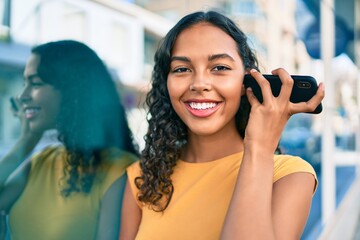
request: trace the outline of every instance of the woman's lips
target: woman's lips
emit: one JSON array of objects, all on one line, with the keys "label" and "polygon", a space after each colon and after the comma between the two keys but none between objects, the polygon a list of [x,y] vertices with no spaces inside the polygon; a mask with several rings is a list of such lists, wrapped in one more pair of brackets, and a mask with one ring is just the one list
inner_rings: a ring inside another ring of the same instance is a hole
[{"label": "woman's lips", "polygon": [[209,116],[216,112],[219,107],[221,106],[220,102],[211,102],[187,101],[185,105],[189,112],[193,115],[197,117],[204,118]]},{"label": "woman's lips", "polygon": [[30,119],[31,119],[38,115],[38,114],[40,110],[40,108],[36,107],[29,107],[24,110],[25,114],[25,118]]}]

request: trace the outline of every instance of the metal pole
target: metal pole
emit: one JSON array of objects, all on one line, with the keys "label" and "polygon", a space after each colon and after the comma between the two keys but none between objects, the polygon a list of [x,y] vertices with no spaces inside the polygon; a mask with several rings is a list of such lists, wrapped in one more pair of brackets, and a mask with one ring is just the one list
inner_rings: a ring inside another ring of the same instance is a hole
[{"label": "metal pole", "polygon": [[[356,81],[357,89],[357,95],[356,93],[357,101],[357,113],[359,118],[360,116],[360,0],[355,0],[354,4],[355,10],[355,17],[354,32],[355,40],[354,38],[355,54],[355,63],[358,69],[357,82]],[[359,132],[360,126],[360,121],[358,124],[358,130],[356,133],[356,150],[359,155],[360,152],[360,130]],[[357,174],[359,174],[360,170],[360,161],[357,165]]]},{"label": "metal pole", "polygon": [[11,24],[11,0],[5,0],[4,3],[3,17],[2,22],[3,25],[6,26],[10,28]]},{"label": "metal pole", "polygon": [[9,41],[11,40],[10,27],[11,29],[11,0],[4,0],[3,17],[2,21],[2,25],[7,27],[6,40]]},{"label": "metal pole", "polygon": [[324,110],[323,115],[324,119],[323,123],[322,142],[322,179],[321,177],[322,185],[322,222],[324,225],[328,223],[335,210],[335,177],[334,152],[335,142],[333,128],[333,112],[335,107],[334,100],[334,85],[331,62],[334,56],[334,51],[335,47],[334,42],[335,37],[334,28],[334,15],[333,11],[334,7],[334,0],[321,0],[321,55],[324,65],[323,71],[324,71],[325,94],[325,98],[323,102],[324,106]]}]

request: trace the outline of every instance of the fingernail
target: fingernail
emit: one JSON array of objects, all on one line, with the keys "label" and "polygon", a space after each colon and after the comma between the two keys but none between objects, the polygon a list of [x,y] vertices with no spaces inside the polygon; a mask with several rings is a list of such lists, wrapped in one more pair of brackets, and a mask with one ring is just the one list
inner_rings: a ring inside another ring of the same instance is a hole
[{"label": "fingernail", "polygon": [[320,85],[320,88],[323,92],[325,88],[323,81]]},{"label": "fingernail", "polygon": [[252,69],[251,68],[250,72],[254,73],[258,71],[256,69]]}]

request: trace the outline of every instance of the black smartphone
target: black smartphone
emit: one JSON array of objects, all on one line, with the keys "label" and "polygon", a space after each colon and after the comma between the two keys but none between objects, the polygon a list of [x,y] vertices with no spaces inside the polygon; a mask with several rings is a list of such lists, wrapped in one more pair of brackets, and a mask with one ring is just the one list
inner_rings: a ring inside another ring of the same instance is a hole
[{"label": "black smartphone", "polygon": [[[291,75],[294,81],[294,83],[290,98],[290,101],[293,103],[305,102],[309,100],[316,94],[318,87],[316,80],[312,76],[298,75]],[[251,87],[255,95],[260,102],[263,102],[262,92],[260,87],[254,78],[250,74],[246,74],[243,81],[245,88]],[[281,86],[282,84],[279,76],[275,75],[267,74],[262,74],[270,83],[273,95],[276,97],[280,94]],[[321,102],[313,112],[309,112],[307,113],[317,114],[322,111],[322,105]]]},{"label": "black smartphone", "polygon": [[18,106],[15,99],[13,98],[15,97],[11,97],[10,100],[11,108],[12,108],[14,112],[18,112],[19,110]]}]

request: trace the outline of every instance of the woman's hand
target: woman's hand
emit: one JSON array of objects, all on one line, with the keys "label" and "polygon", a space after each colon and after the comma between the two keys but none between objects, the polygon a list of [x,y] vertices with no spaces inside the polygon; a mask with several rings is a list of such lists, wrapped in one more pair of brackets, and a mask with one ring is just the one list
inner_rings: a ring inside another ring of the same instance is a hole
[{"label": "woman's hand", "polygon": [[316,95],[307,102],[294,103],[290,102],[290,97],[294,81],[289,74],[283,69],[280,68],[272,71],[272,74],[279,76],[282,82],[282,86],[279,96],[274,97],[271,90],[270,84],[260,73],[255,70],[251,70],[250,73],[255,79],[259,85],[261,89],[263,97],[263,103],[259,102],[249,87],[246,92],[246,93],[251,106],[251,110],[247,127],[246,127],[244,143],[246,148],[252,148],[256,147],[257,150],[273,153],[277,146],[284,128],[291,115],[298,113],[314,111],[324,97],[324,87],[322,83],[320,83]]},{"label": "woman's hand", "polygon": [[36,130],[30,128],[29,120],[25,118],[25,113],[21,106],[19,99],[17,97],[13,97],[10,99],[11,103],[11,109],[13,113],[14,116],[19,118],[21,126],[20,137],[19,141],[23,142],[25,144],[26,148],[30,148],[30,150],[38,143],[44,132],[40,131],[36,131]]},{"label": "woman's hand", "polygon": [[[307,102],[295,103],[290,103],[290,97],[293,85],[293,78],[283,69],[277,69],[271,73],[279,76],[282,82],[281,90],[278,97],[274,97],[268,81],[256,69],[250,72],[260,86],[263,97],[263,103],[259,102],[251,90],[247,90],[247,95],[251,108],[248,124],[245,130],[244,147],[244,154],[234,190],[222,231],[221,239],[242,239],[246,238],[259,239],[298,239],[304,227],[309,209],[314,188],[315,178],[307,173],[301,173],[291,174],[274,183],[274,153],[286,124],[291,115],[302,112],[311,112],[318,106],[324,96],[324,89],[321,83],[316,95]],[[284,228],[286,222],[288,227]]]}]

